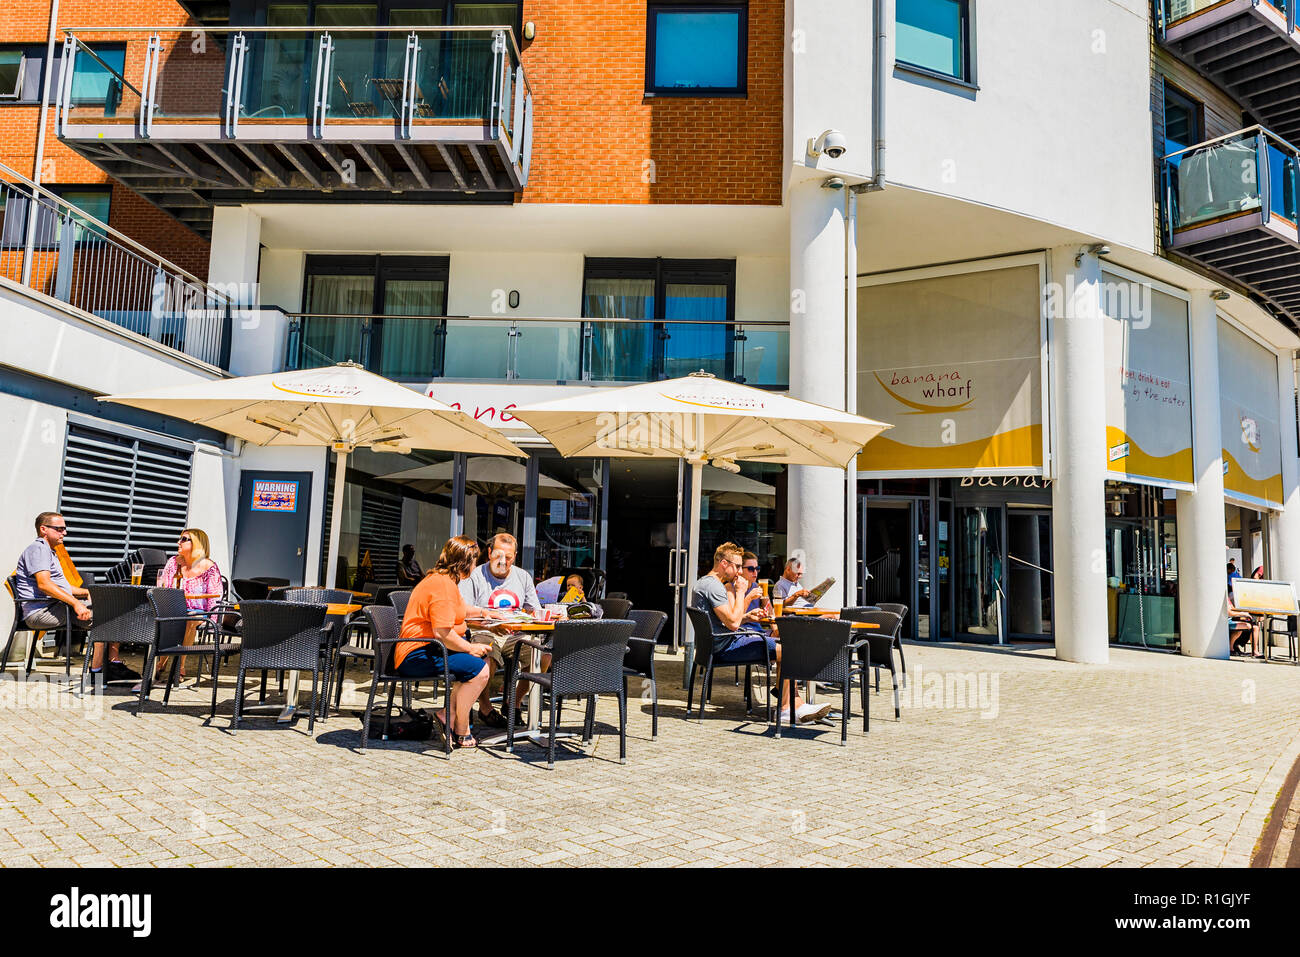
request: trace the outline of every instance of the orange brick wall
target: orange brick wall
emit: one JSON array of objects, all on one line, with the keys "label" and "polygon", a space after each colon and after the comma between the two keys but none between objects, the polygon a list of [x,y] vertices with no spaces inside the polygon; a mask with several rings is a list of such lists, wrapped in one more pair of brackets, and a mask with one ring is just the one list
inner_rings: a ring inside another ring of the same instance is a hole
[{"label": "orange brick wall", "polygon": [[784,19],[783,0],[749,0],[747,98],[645,97],[646,0],[524,0],[522,20],[536,23],[537,38],[523,44],[522,58],[534,95],[534,139],[529,184],[522,196],[522,202],[565,203],[667,203],[780,204],[782,175]]},{"label": "orange brick wall", "polygon": [[[47,184],[68,185],[111,184],[110,224],[135,240],[201,277],[206,277],[209,243],[184,225],[61,144],[54,131],[54,109],[49,110],[40,181]],[[151,26],[183,25],[191,22],[184,10],[172,0],[61,0],[58,25],[71,27],[105,24]],[[0,105],[0,161],[30,178],[34,172],[39,106]],[[0,42],[45,45],[47,37],[50,4],[41,0],[13,0],[0,9]],[[143,56],[143,44],[128,44],[128,57]],[[61,36],[55,47],[56,61],[62,51]]]}]

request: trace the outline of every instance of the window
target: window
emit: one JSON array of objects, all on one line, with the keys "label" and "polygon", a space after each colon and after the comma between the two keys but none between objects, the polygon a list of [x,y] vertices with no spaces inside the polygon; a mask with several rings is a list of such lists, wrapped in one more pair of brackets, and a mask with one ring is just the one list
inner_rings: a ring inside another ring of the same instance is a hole
[{"label": "window", "polygon": [[[111,187],[47,186],[48,190],[97,220],[108,224],[111,198]],[[27,210],[32,201],[26,194],[8,192],[2,231],[0,231],[0,245],[24,247],[26,242]],[[63,220],[63,207],[55,201],[44,198],[37,205],[37,218],[34,245],[37,249],[57,246],[61,237],[60,224]],[[73,221],[78,224],[74,239],[79,243],[104,238],[103,231],[76,212],[70,214]]]},{"label": "window", "polygon": [[588,364],[589,378],[595,381],[642,381],[681,376],[702,369],[725,379],[733,376],[735,261],[644,260],[632,259],[588,259],[586,266],[583,301],[583,318],[643,320],[631,322],[592,322]]},{"label": "window", "polygon": [[[43,88],[43,68],[46,50],[44,46],[32,45],[28,46],[0,46],[0,104],[36,104],[40,102]],[[58,73],[56,68],[51,80],[51,99],[55,97]]]},{"label": "window", "polygon": [[0,99],[15,100],[21,96],[23,75],[24,55],[22,49],[0,49]]},{"label": "window", "polygon": [[121,95],[125,56],[125,45],[97,45],[93,48],[78,46],[74,66],[72,82],[72,105],[104,105],[107,112],[115,107]]},{"label": "window", "polygon": [[970,51],[970,19],[969,0],[896,0],[896,60],[900,65],[929,74],[969,83],[973,82]]},{"label": "window", "polygon": [[651,3],[648,8],[647,45],[647,93],[653,95],[710,95],[745,94],[747,85],[747,6],[742,3],[711,4],[689,3]]},{"label": "window", "polygon": [[1202,110],[1200,104],[1166,82],[1164,95],[1165,133],[1165,155],[1181,151],[1204,141]]}]

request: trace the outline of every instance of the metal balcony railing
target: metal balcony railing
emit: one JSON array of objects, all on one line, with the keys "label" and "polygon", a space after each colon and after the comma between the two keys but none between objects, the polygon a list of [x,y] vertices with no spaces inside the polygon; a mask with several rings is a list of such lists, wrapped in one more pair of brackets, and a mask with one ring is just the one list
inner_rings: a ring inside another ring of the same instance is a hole
[{"label": "metal balcony railing", "polygon": [[0,163],[0,263],[0,276],[223,370],[229,363],[234,306],[230,298],[190,273]]},{"label": "metal balcony railing", "polygon": [[783,321],[640,320],[561,318],[396,316],[291,314],[286,368],[313,368],[349,359],[393,380],[425,382],[440,378],[467,381],[594,382],[609,383],[656,381],[704,369],[722,377],[764,388],[788,388],[789,324]]},{"label": "metal balcony railing", "polygon": [[1162,164],[1165,246],[1195,260],[1256,291],[1300,325],[1300,150],[1264,127],[1254,126],[1167,155]]},{"label": "metal balcony railing", "polygon": [[1250,220],[1251,225],[1267,225],[1276,218],[1294,229],[1297,222],[1297,177],[1300,173],[1300,150],[1262,127],[1254,126],[1165,156],[1167,238],[1176,245],[1180,234],[1192,229],[1215,224],[1229,224],[1236,220]]}]

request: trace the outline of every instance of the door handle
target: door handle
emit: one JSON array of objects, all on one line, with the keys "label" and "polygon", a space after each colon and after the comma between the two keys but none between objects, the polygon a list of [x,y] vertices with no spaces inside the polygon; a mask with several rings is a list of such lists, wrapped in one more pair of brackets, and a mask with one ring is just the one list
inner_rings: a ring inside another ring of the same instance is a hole
[{"label": "door handle", "polygon": [[303,548],[298,546],[297,551],[297,555],[300,556],[303,554]]}]

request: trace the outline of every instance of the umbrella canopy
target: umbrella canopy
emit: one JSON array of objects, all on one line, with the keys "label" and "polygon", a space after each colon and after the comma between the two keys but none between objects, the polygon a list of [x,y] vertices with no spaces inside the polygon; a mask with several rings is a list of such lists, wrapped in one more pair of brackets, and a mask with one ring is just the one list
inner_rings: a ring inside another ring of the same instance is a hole
[{"label": "umbrella canopy", "polygon": [[730,472],[711,468],[703,472],[703,489],[709,496],[710,504],[726,508],[743,508],[748,507],[771,508],[775,506],[776,487]]},{"label": "umbrella canopy", "polygon": [[513,414],[545,437],[565,456],[657,457],[684,458],[693,464],[707,461],[725,470],[741,460],[846,468],[865,444],[891,425],[823,406],[697,373],[683,378],[601,390],[511,410]]},{"label": "umbrella canopy", "polygon": [[[99,398],[106,401],[151,411],[216,429],[260,446],[308,446],[333,448],[336,453],[335,488],[342,491],[347,454],[357,447],[404,453],[417,448],[481,454],[524,455],[522,451],[490,428],[466,414],[421,393],[374,374],[352,362],[322,368],[235,378]],[[325,586],[335,586],[343,494],[334,494]]]},{"label": "umbrella canopy", "polygon": [[[506,497],[526,487],[527,471],[525,466],[509,459],[492,456],[488,457],[475,457],[468,460],[465,484],[466,490],[485,497]],[[445,492],[452,488],[454,462],[436,463],[381,476],[382,480],[406,483],[425,492]],[[580,491],[545,475],[538,475],[538,497],[546,499],[565,499]]]},{"label": "umbrella canopy", "polygon": [[[728,381],[700,372],[679,379],[599,390],[515,409],[511,412],[546,438],[565,456],[684,458],[693,469],[688,566],[690,576],[698,568],[699,522],[703,465],[707,463],[734,473],[742,460],[846,469],[865,444],[891,426],[878,421]],[[675,630],[680,616],[674,615]]]}]

